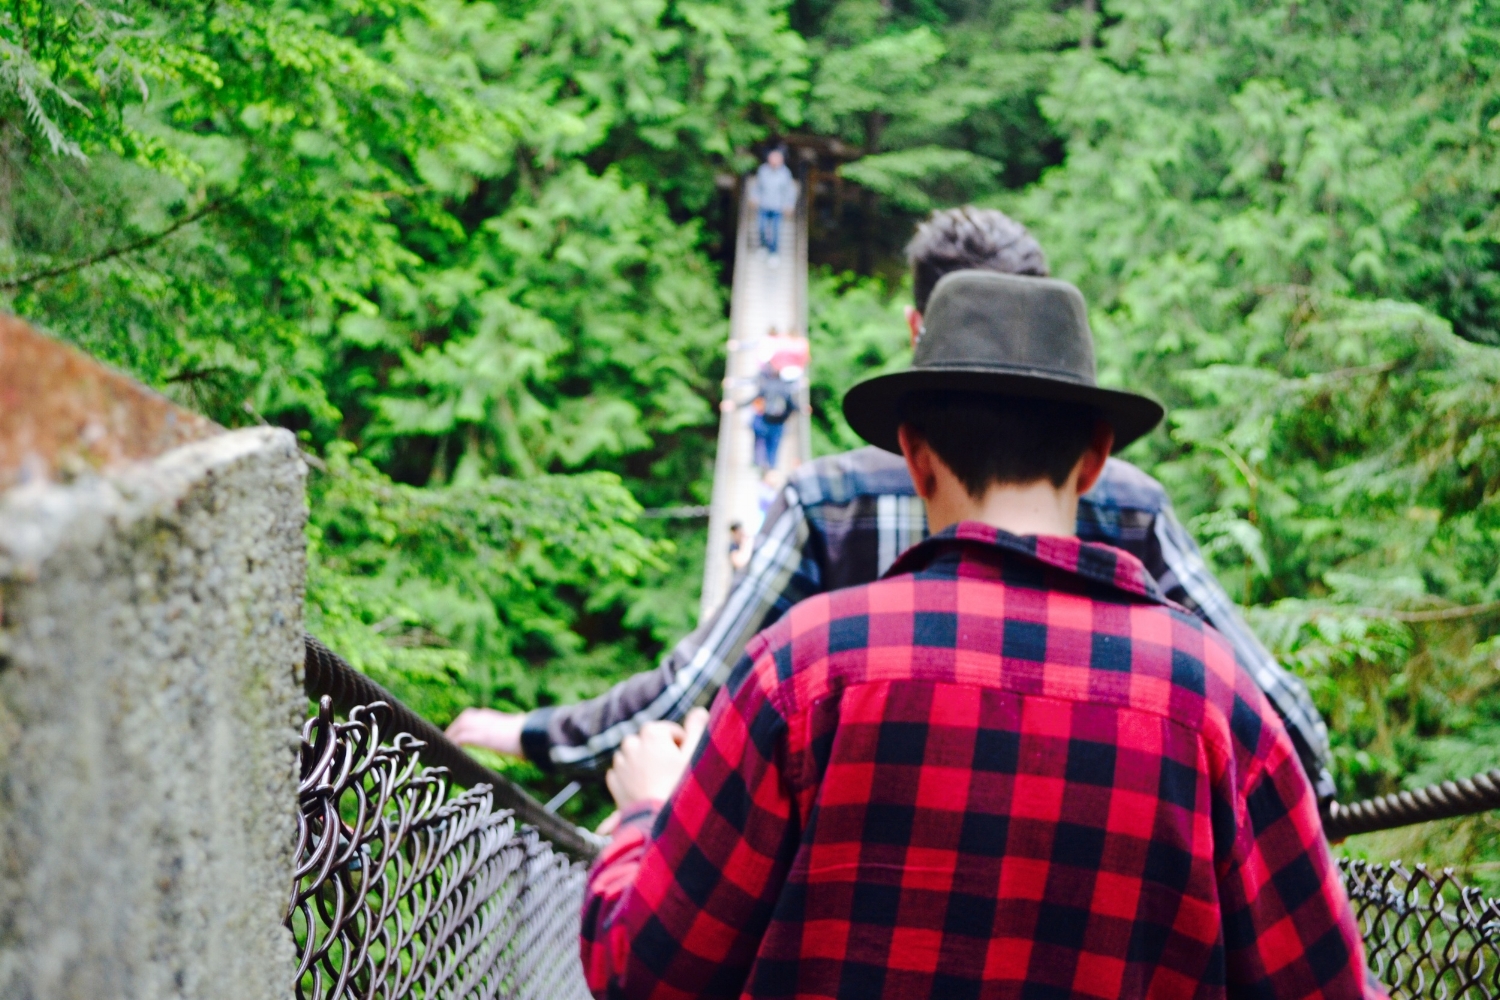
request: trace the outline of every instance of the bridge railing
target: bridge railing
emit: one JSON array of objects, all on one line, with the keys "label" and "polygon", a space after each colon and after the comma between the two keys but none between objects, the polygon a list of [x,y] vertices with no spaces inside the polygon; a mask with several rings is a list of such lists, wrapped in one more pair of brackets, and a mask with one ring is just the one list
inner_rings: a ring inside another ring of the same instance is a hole
[{"label": "bridge railing", "polygon": [[305,688],[319,706],[302,733],[296,864],[285,921],[299,950],[295,990],[300,1000],[522,998],[544,1000],[589,996],[578,959],[579,918],[587,864],[597,850],[599,839],[550,813],[506,777],[484,768],[379,686],[356,671],[312,637],[307,637]]},{"label": "bridge railing", "polygon": [[[315,639],[307,637],[306,689],[320,704],[303,733],[297,875],[287,919],[299,949],[298,994],[300,998],[587,997],[578,961],[578,922],[587,863],[602,844],[598,837],[555,816],[503,776],[484,768],[372,681],[359,674]],[[1342,858],[1339,869],[1360,923],[1369,966],[1397,1000],[1424,998],[1500,998],[1500,903],[1446,871]],[[1334,838],[1493,809],[1497,774],[1335,807],[1325,814],[1325,832]],[[469,786],[453,796],[450,785]]]}]

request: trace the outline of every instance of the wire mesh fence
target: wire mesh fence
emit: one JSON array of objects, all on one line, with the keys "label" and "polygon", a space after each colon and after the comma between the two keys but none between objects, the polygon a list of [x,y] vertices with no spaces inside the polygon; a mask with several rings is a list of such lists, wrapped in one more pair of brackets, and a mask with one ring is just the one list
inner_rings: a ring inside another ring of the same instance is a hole
[{"label": "wire mesh fence", "polygon": [[417,755],[421,740],[389,729],[390,707],[382,703],[351,708],[345,721],[336,720],[331,700],[325,696],[303,731],[296,870],[286,918],[300,955],[295,991],[301,1000],[470,1000],[588,997],[578,953],[578,923],[586,867],[558,852],[531,827],[518,826],[510,810],[496,810],[490,788],[480,785],[451,796],[445,769],[424,766]]},{"label": "wire mesh fence", "polygon": [[1500,902],[1486,897],[1475,887],[1463,885],[1450,870],[1434,873],[1419,865],[1409,869],[1399,862],[1378,863],[1340,858],[1340,868],[1359,922],[1369,967],[1390,992],[1392,1000],[1446,1000],[1500,998]]},{"label": "wire mesh fence", "polygon": [[[548,814],[545,835],[529,824],[518,824],[512,808],[496,808],[494,789],[482,782],[462,791],[451,781],[448,766],[432,766],[433,747],[413,735],[402,705],[382,702],[348,707],[344,721],[335,717],[334,701],[325,694],[303,730],[296,873],[286,918],[300,955],[296,992],[300,1000],[445,1000],[588,997],[578,952],[578,925],[587,861],[596,847],[586,834]],[[1341,873],[1358,918],[1370,968],[1395,1000],[1500,1000],[1500,902],[1463,883],[1451,872],[1341,858]],[[504,790],[508,805],[524,793],[512,786]],[[461,753],[432,731],[449,757]]]}]

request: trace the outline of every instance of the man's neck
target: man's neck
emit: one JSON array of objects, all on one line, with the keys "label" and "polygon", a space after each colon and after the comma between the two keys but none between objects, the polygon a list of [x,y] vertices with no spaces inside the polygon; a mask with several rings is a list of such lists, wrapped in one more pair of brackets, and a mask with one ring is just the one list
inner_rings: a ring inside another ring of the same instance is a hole
[{"label": "man's neck", "polygon": [[1058,488],[1045,479],[1022,485],[992,485],[980,499],[973,498],[953,481],[926,501],[929,530],[934,534],[963,521],[977,521],[1016,535],[1072,536],[1076,534],[1078,496],[1071,481]]}]

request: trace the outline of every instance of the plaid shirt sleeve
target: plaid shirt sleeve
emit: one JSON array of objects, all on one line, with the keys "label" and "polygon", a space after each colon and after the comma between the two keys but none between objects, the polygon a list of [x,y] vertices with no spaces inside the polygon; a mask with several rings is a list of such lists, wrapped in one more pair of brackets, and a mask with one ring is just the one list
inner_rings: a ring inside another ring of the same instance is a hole
[{"label": "plaid shirt sleeve", "polygon": [[1284,721],[1300,759],[1320,800],[1335,796],[1337,789],[1329,769],[1331,756],[1327,728],[1303,681],[1282,667],[1248,627],[1236,607],[1211,572],[1195,542],[1176,517],[1170,505],[1164,502],[1154,517],[1152,530],[1161,563],[1149,558],[1146,563],[1167,598],[1186,607],[1215,627],[1234,649],[1245,668]]},{"label": "plaid shirt sleeve", "polygon": [[591,871],[584,906],[581,935],[582,957],[589,986],[596,996],[739,997],[779,895],[797,844],[798,815],[787,774],[786,722],[759,680],[766,673],[750,670],[746,659],[735,673],[745,679],[733,697],[720,697],[692,765],[665,806],[642,805],[623,818],[612,842]]},{"label": "plaid shirt sleeve", "polygon": [[625,679],[598,697],[580,703],[541,709],[528,714],[522,738],[526,757],[545,768],[573,772],[605,771],[622,740],[650,721],[680,721],[692,707],[709,704],[751,638],[797,602],[823,590],[816,562],[805,553],[811,533],[805,510],[794,487],[788,486],[767,518],[746,571],[735,582],[723,606],[673,648],[656,669]]},{"label": "plaid shirt sleeve", "polygon": [[1261,744],[1234,803],[1216,803],[1214,823],[1235,822],[1233,829],[1216,830],[1218,881],[1229,993],[1230,997],[1381,996],[1382,991],[1367,974],[1360,978],[1362,946],[1339,873],[1324,838],[1315,795],[1286,741],[1277,739],[1267,719],[1256,720],[1251,712],[1238,710],[1232,724],[1240,737],[1248,727]]}]

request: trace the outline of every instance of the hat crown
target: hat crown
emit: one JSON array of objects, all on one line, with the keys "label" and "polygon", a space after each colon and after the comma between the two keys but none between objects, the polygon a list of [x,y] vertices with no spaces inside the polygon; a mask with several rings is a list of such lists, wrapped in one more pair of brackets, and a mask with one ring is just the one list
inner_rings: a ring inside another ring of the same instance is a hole
[{"label": "hat crown", "polygon": [[900,452],[901,399],[913,392],[966,392],[1061,402],[1094,408],[1114,429],[1116,451],[1155,428],[1165,413],[1160,404],[1140,392],[1099,387],[1085,301],[1077,288],[1063,281],[966,269],[945,275],[936,285],[927,304],[923,328],[909,369],[872,376],[851,387],[844,397],[843,410],[850,427],[868,442],[892,452]]},{"label": "hat crown", "polygon": [[1059,280],[964,269],[947,274],[936,284],[923,317],[924,329],[914,351],[912,369],[931,368],[989,370],[999,372],[1043,372],[1082,385],[1097,386],[1096,364],[1085,302],[1077,287]]}]

